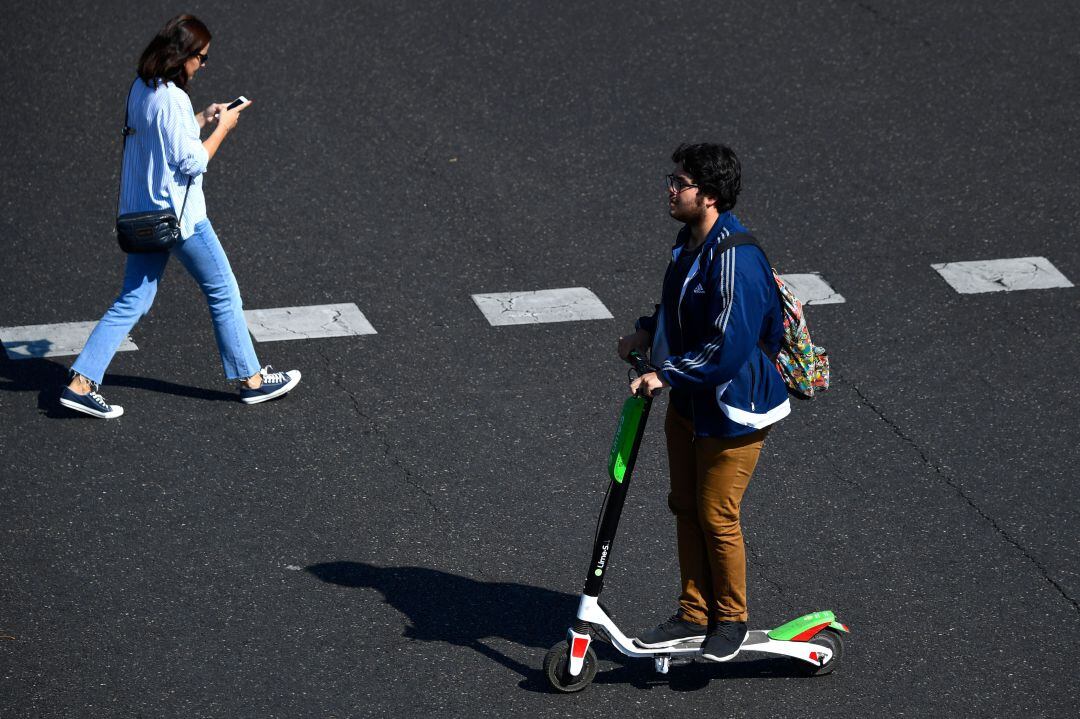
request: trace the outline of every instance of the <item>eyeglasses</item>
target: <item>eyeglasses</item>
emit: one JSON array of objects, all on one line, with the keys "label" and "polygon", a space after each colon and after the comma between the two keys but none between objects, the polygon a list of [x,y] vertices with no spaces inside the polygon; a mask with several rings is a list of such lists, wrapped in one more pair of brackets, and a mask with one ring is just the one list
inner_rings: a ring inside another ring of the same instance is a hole
[{"label": "eyeglasses", "polygon": [[197,53],[192,56],[198,58],[200,61],[200,66],[205,66],[208,61],[208,54],[202,53]]},{"label": "eyeglasses", "polygon": [[666,175],[667,187],[668,190],[676,195],[687,189],[694,188],[698,188],[698,184],[693,184],[688,182],[682,178],[673,174]]}]

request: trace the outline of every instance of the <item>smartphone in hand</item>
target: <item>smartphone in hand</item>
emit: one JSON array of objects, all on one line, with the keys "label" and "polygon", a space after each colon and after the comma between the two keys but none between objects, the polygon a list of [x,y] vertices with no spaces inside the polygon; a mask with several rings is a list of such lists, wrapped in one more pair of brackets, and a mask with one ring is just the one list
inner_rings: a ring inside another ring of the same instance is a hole
[{"label": "smartphone in hand", "polygon": [[248,99],[242,95],[230,103],[226,108],[230,110],[235,108],[248,102]]}]

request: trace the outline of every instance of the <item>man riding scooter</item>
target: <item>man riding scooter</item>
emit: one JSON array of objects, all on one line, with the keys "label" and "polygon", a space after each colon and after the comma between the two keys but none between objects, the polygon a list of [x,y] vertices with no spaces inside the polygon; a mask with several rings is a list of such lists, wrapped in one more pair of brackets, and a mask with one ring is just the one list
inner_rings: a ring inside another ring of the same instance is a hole
[{"label": "man riding scooter", "polygon": [[682,144],[671,155],[676,167],[667,178],[670,217],[684,224],[677,237],[662,285],[662,298],[653,315],[638,319],[635,333],[619,339],[618,352],[625,361],[631,352],[651,350],[651,361],[660,368],[632,381],[631,392],[672,388],[665,423],[670,475],[669,505],[676,518],[681,591],[675,616],[637,637],[636,644],[646,648],[666,647],[701,640],[703,657],[719,662],[736,657],[747,634],[746,560],[740,521],[740,504],[771,426],[791,412],[786,385],[773,363],[784,333],[783,315],[773,274],[763,251],[751,244],[724,247],[726,237],[747,231],[731,212],[741,188],[741,165],[732,149],[716,144]]}]

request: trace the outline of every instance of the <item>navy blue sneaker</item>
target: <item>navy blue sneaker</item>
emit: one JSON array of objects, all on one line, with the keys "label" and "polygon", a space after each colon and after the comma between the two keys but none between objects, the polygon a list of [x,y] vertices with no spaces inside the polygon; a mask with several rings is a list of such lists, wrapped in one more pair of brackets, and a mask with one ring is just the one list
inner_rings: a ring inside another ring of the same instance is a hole
[{"label": "navy blue sneaker", "polygon": [[123,408],[118,405],[111,405],[94,389],[83,395],[77,393],[68,387],[64,387],[59,400],[60,404],[70,409],[96,417],[106,419],[116,418],[123,414]]},{"label": "navy blue sneaker", "polygon": [[641,634],[638,638],[634,639],[634,643],[640,647],[647,648],[663,648],[685,643],[689,643],[704,640],[707,632],[707,626],[692,623],[681,618],[681,614],[677,614],[658,626]]},{"label": "navy blue sneaker", "polygon": [[707,659],[719,662],[727,661],[735,657],[739,652],[748,634],[746,623],[739,621],[720,621],[710,630],[702,648],[702,655]]},{"label": "navy blue sneaker", "polygon": [[301,373],[297,370],[292,370],[285,372],[276,372],[268,365],[260,370],[263,380],[259,388],[253,389],[241,385],[240,394],[242,401],[247,404],[254,404],[270,400],[285,394],[295,387],[301,379]]}]

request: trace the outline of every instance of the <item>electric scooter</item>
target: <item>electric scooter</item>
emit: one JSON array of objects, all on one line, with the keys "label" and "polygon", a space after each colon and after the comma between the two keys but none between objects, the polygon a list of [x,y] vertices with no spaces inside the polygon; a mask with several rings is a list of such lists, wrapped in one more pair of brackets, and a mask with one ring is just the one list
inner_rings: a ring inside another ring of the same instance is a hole
[{"label": "electric scooter", "polygon": [[[688,664],[701,655],[701,640],[652,649],[639,646],[619,629],[599,600],[605,576],[610,567],[611,551],[653,399],[640,392],[625,401],[609,459],[610,484],[602,506],[589,567],[575,622],[568,630],[566,639],[555,644],[545,655],[543,670],[552,687],[561,692],[570,693],[584,690],[593,680],[599,666],[592,642],[606,641],[623,655],[636,658],[652,658],[657,672],[667,674],[672,664]],[[850,630],[838,621],[832,611],[819,611],[799,617],[771,630],[750,630],[739,652],[758,652],[792,658],[798,672],[808,676],[827,675],[839,665],[843,652],[843,635]],[[633,367],[628,374],[639,376],[657,370],[636,351],[629,356]]]}]

